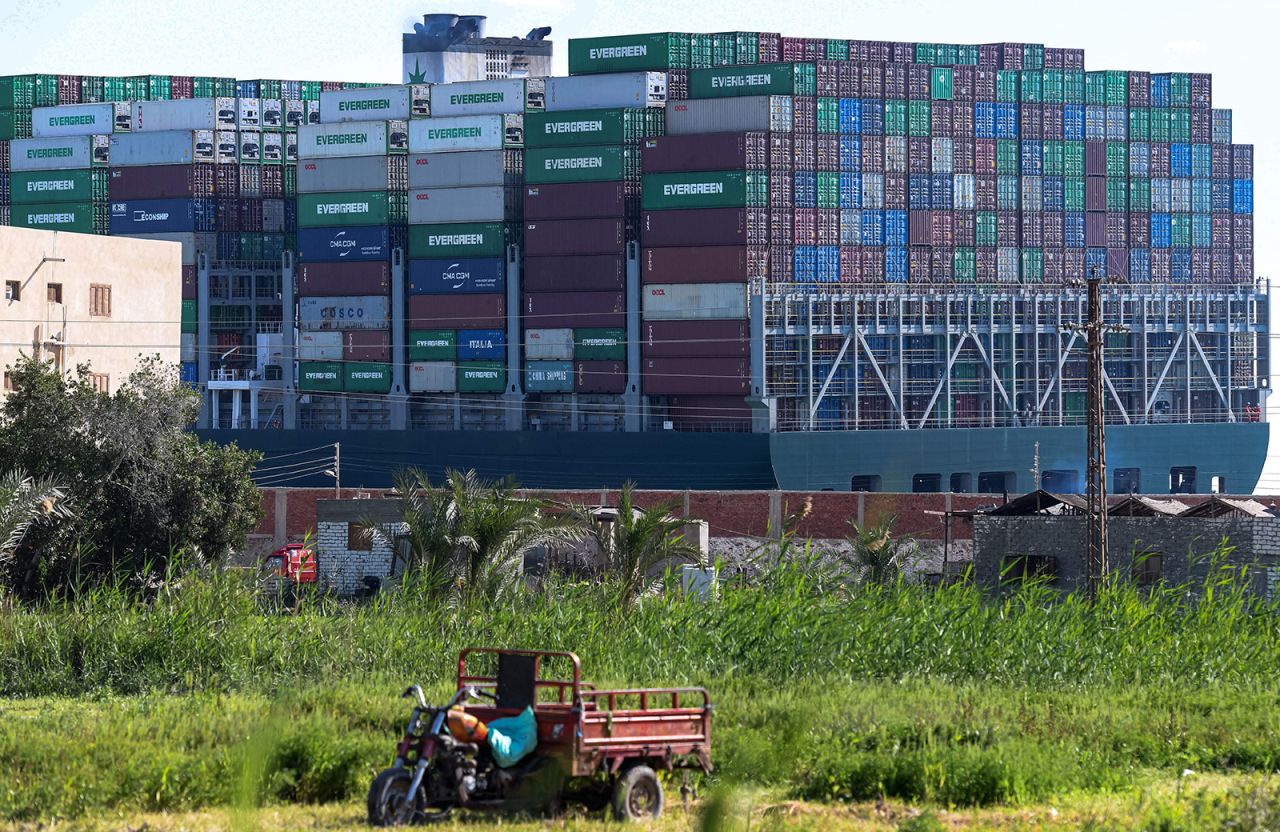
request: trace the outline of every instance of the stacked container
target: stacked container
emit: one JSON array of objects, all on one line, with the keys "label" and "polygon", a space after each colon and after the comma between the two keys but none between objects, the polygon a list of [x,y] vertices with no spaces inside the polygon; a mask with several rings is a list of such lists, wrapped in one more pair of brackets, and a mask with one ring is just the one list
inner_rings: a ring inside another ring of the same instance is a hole
[{"label": "stacked container", "polygon": [[9,143],[9,166],[8,187],[11,204],[10,221],[14,226],[106,235],[108,228],[107,160],[112,122],[111,105],[73,105],[66,107],[36,108],[35,115],[42,127],[39,138],[15,139]]},{"label": "stacked container", "polygon": [[299,128],[298,214],[299,258],[297,281],[299,336],[298,389],[312,393],[312,415],[338,411],[338,391],[346,395],[348,405],[368,412],[383,411],[381,398],[392,389],[392,356],[391,251],[404,246],[407,202],[408,87],[385,87],[361,90],[321,92],[320,123]]}]

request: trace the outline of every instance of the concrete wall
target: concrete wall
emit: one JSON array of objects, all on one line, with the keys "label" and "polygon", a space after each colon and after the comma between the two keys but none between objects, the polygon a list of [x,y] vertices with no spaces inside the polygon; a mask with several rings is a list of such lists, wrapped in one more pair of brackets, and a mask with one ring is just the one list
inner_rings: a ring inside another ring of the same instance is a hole
[{"label": "concrete wall", "polygon": [[[158,354],[163,361],[176,365],[180,358],[181,252],[177,243],[6,227],[0,227],[0,281],[19,281],[20,300],[6,302],[0,294],[0,369],[13,365],[21,355],[32,355],[38,348],[45,359],[55,359],[65,371],[73,371],[79,364],[89,364],[91,372],[108,375],[108,389],[114,392],[135,367],[139,356]],[[90,284],[111,286],[110,317],[90,316]],[[62,304],[48,302],[48,284],[62,285]],[[61,347],[48,342],[58,335]]]},{"label": "concrete wall", "polygon": [[[327,500],[318,502],[319,519],[317,523],[316,540],[318,580],[321,586],[343,596],[355,595],[365,588],[365,577],[377,578],[383,584],[394,574],[395,566],[391,542],[405,528],[396,519],[393,507],[385,501],[355,500],[340,501]],[[358,524],[373,520],[378,529],[365,544],[362,538],[354,541],[349,537],[351,524]],[[349,548],[353,542],[358,548]]]}]

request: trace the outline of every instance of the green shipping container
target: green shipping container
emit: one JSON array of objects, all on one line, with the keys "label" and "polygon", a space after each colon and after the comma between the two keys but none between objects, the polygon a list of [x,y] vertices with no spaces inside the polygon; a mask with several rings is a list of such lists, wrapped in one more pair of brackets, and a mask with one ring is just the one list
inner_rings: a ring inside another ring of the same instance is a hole
[{"label": "green shipping container", "polygon": [[937,45],[932,43],[926,43],[920,42],[915,45],[915,63],[920,64],[932,65],[937,63]]},{"label": "green shipping container", "polygon": [[196,300],[181,300],[180,327],[181,333],[196,333],[198,328],[197,323],[198,308]]},{"label": "green shipping container", "polygon": [[1042,72],[1037,69],[1024,69],[1021,73],[1020,83],[1021,87],[1021,101],[1025,103],[1042,103],[1044,99],[1043,88],[1043,79]]},{"label": "green shipping container", "polygon": [[1043,102],[1049,104],[1065,104],[1065,84],[1064,71],[1059,69],[1047,69],[1042,72]]},{"label": "green shipping container", "polygon": [[796,95],[809,96],[816,95],[816,68],[814,64],[784,64],[767,64],[739,67],[723,67],[692,71],[689,77],[689,97],[694,99],[743,96],[776,95]]},{"label": "green shipping container", "polygon": [[1085,74],[1083,70],[1065,70],[1063,74],[1064,80],[1064,103],[1071,104],[1080,104],[1085,103],[1086,89]]},{"label": "green shipping container", "polygon": [[408,354],[410,362],[417,362],[456,361],[456,353],[457,335],[455,330],[417,330],[409,332],[408,343]]},{"label": "green shipping container", "polygon": [[13,205],[44,204],[71,202],[105,202],[108,198],[108,171],[104,169],[81,169],[57,171],[30,171],[14,172],[11,176],[11,201]]},{"label": "green shipping container", "polygon": [[1106,142],[1106,177],[1124,178],[1128,176],[1128,146],[1126,142]]},{"label": "green shipping container", "polygon": [[344,367],[344,389],[349,392],[374,393],[384,394],[390,391],[392,383],[392,366],[388,363],[362,362],[345,362]]},{"label": "green shipping container", "polygon": [[573,75],[599,73],[612,73],[649,70],[660,71],[689,68],[691,57],[691,35],[684,33],[663,32],[598,38],[570,39],[568,43],[569,57],[569,73]]},{"label": "green shipping container", "polygon": [[1065,176],[1064,157],[1064,143],[1060,140],[1048,140],[1043,143],[1043,175],[1048,176]]},{"label": "green shipping container", "polygon": [[647,138],[665,135],[664,110],[656,108],[630,109],[585,110],[526,113],[524,120],[526,149],[550,147],[632,144]]},{"label": "green shipping container", "polygon": [[[104,80],[102,76],[81,76],[80,83],[80,95],[79,102],[84,103],[103,103],[104,99]],[[197,91],[195,97],[212,97],[212,95],[202,95]]]},{"label": "green shipping container", "polygon": [[884,101],[884,130],[886,136],[905,136],[907,131],[907,101],[888,99]]},{"label": "green shipping container", "polygon": [[975,242],[977,246],[986,247],[993,247],[997,245],[997,231],[998,227],[996,211],[977,211],[975,222]]},{"label": "green shipping container", "polygon": [[908,102],[908,121],[909,135],[915,137],[930,137],[932,133],[932,123],[931,119],[932,107],[930,101],[913,101]]},{"label": "green shipping container", "polygon": [[298,368],[298,388],[303,391],[328,392],[341,392],[343,388],[343,378],[342,365],[337,362],[301,362]]},{"label": "green shipping container", "polygon": [[1067,141],[1063,143],[1064,159],[1064,175],[1071,177],[1085,177],[1085,146],[1083,141]]},{"label": "green shipping container", "polygon": [[648,174],[643,177],[642,196],[642,210],[660,210],[694,208],[762,207],[768,205],[768,173],[755,171],[721,171],[717,172],[692,172]]},{"label": "green shipping container", "polygon": [[936,100],[952,100],[954,96],[954,74],[952,69],[944,67],[934,67],[931,71],[931,99]]},{"label": "green shipping container", "polygon": [[1068,392],[1063,394],[1063,411],[1065,416],[1072,417],[1082,417],[1085,415],[1087,400],[1087,394],[1082,392]]},{"label": "green shipping container", "polygon": [[1105,71],[1105,103],[1110,106],[1125,106],[1128,102],[1128,73],[1124,71]]},{"label": "green shipping container", "polygon": [[840,173],[821,171],[816,173],[817,195],[817,207],[823,209],[834,209],[840,207]]},{"label": "green shipping container", "polygon": [[57,76],[45,74],[26,74],[0,77],[0,110],[29,110],[34,107],[43,106],[53,106],[57,104]]},{"label": "green shipping container", "polygon": [[500,257],[504,256],[508,238],[505,225],[498,223],[457,223],[449,224],[409,225],[409,259],[479,258]]},{"label": "green shipping container", "polygon": [[976,256],[974,248],[963,247],[955,249],[953,259],[954,277],[957,282],[974,282],[976,275]]},{"label": "green shipping container", "polygon": [[618,361],[626,360],[626,330],[619,328],[583,328],[574,330],[574,360],[585,361],[605,360]]},{"label": "green shipping container", "polygon": [[1136,142],[1145,142],[1150,141],[1150,110],[1146,108],[1133,108],[1128,111],[1128,127],[1130,140]]},{"label": "green shipping container", "polygon": [[817,98],[816,115],[816,129],[818,133],[831,134],[840,134],[839,111],[839,98],[825,96]]},{"label": "green shipping container", "polygon": [[825,51],[827,60],[847,61],[849,57],[849,42],[844,39],[828,39],[826,42],[826,47]]},{"label": "green shipping container", "polygon": [[1064,211],[1085,211],[1085,200],[1086,186],[1084,177],[1066,177],[1064,181]]},{"label": "green shipping container", "polygon": [[1092,71],[1085,74],[1085,103],[1092,105],[1106,105],[1106,71]]},{"label": "green shipping container", "polygon": [[502,393],[506,386],[506,368],[504,363],[499,361],[460,362],[456,371],[457,390],[461,393]]},{"label": "green shipping container", "polygon": [[[13,206],[10,210],[10,225],[17,227],[71,232],[86,234],[105,233],[106,206],[101,204],[95,212],[95,205],[90,202],[75,202],[73,203],[39,203],[22,206]],[[98,219],[95,223],[95,213]]]},{"label": "green shipping container", "polygon": [[1004,175],[1016,175],[1020,174],[1019,157],[1019,141],[1010,139],[1001,139],[996,141],[997,161],[997,174]]},{"label": "green shipping container", "polygon": [[1043,251],[1039,248],[1022,248],[1021,253],[1021,273],[1022,281],[1026,283],[1039,283],[1043,281]]},{"label": "green shipping container", "polygon": [[1171,111],[1167,108],[1151,108],[1150,113],[1150,142],[1170,142],[1171,128]]},{"label": "green shipping container", "polygon": [[1169,111],[1170,115],[1170,141],[1176,143],[1187,143],[1191,142],[1190,109],[1176,108]]},{"label": "green shipping container", "polygon": [[1146,177],[1136,177],[1129,180],[1129,202],[1131,211],[1143,213],[1149,212],[1151,204],[1150,179]]},{"label": "green shipping container", "polygon": [[1106,204],[1108,212],[1124,212],[1128,210],[1128,178],[1118,178],[1114,179],[1108,178],[1106,188]]},{"label": "green shipping container", "polygon": [[1174,107],[1189,107],[1191,103],[1190,96],[1190,76],[1186,73],[1170,73],[1170,104]]},{"label": "green shipping container", "polygon": [[1023,66],[1028,69],[1040,70],[1043,69],[1044,57],[1044,46],[1041,44],[1025,44],[1023,48]]},{"label": "green shipping container", "polygon": [[996,77],[996,85],[997,101],[1004,103],[1016,103],[1018,99],[1018,72],[1011,70],[997,70]]},{"label": "green shipping container", "polygon": [[526,149],[525,156],[525,182],[529,185],[622,180],[626,178],[627,170],[625,148],[615,145],[603,145],[584,147]]},{"label": "green shipping container", "polygon": [[527,393],[567,393],[573,391],[574,377],[574,368],[573,361],[527,361],[524,370],[524,388]]},{"label": "green shipping container", "polygon": [[17,111],[0,111],[0,141],[7,141],[15,139],[32,138],[32,115],[30,110],[19,110]]},{"label": "green shipping container", "polygon": [[1170,222],[1170,240],[1172,248],[1190,248],[1192,244],[1192,220],[1190,214],[1176,213],[1171,215]]},{"label": "green shipping container", "polygon": [[[403,216],[393,218],[388,191],[357,191],[344,193],[301,194],[298,198],[298,224],[299,228],[350,226],[368,226],[387,225],[400,220]],[[403,198],[405,194],[396,194]]]}]

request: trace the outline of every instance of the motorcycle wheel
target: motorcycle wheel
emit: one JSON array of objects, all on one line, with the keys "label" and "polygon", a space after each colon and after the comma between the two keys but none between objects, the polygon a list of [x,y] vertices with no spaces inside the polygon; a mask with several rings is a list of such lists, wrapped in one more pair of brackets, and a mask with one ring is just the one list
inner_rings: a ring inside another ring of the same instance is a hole
[{"label": "motorcycle wheel", "polygon": [[406,805],[407,797],[413,774],[409,768],[389,768],[379,773],[371,783],[367,802],[368,820],[371,825],[377,827],[403,826],[419,822],[433,822],[442,820],[450,814],[452,805],[435,806],[428,808],[425,804],[424,796],[428,791],[428,782],[424,779],[412,807]]}]

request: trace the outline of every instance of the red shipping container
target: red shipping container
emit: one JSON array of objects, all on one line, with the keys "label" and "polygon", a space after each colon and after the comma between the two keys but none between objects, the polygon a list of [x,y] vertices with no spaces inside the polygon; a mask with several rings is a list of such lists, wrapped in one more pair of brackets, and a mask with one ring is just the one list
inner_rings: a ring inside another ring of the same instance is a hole
[{"label": "red shipping container", "polygon": [[816,132],[816,98],[812,96],[793,96],[793,130],[799,134]]},{"label": "red shipping container", "polygon": [[411,295],[408,299],[408,314],[406,325],[408,329],[497,329],[506,327],[506,294],[468,294],[464,295]]},{"label": "red shipping container", "polygon": [[975,254],[975,272],[977,282],[987,284],[995,282],[997,277],[997,249],[993,247],[976,247]]},{"label": "red shipping container", "polygon": [[875,61],[881,63],[886,63],[893,60],[893,49],[891,41],[869,41],[869,55],[868,60]]},{"label": "red shipping container", "polygon": [[[627,239],[625,222],[621,219],[578,219],[526,222],[524,228],[525,255],[529,256],[610,254],[623,252]],[[690,212],[676,211],[667,213],[685,214]]]},{"label": "red shipping container", "polygon": [[974,71],[974,100],[980,102],[994,102],[996,98],[996,71],[993,65],[979,65]]},{"label": "red shipping container", "polygon": [[1084,276],[1086,253],[1085,249],[1071,248],[1063,250],[1064,265],[1063,270],[1063,282],[1076,282],[1084,280]]},{"label": "red shipping container", "polygon": [[991,211],[996,210],[998,205],[997,186],[997,177],[993,175],[986,175],[980,174],[975,176],[975,184],[974,188],[975,198],[975,208],[979,211]]},{"label": "red shipping container", "polygon": [[238,166],[231,164],[211,165],[215,170],[215,193],[217,197],[233,198],[238,196],[240,183]]},{"label": "red shipping container", "polygon": [[750,357],[750,322],[746,320],[675,320],[671,321],[645,321],[642,325],[642,350],[644,358]]},{"label": "red shipping container", "polygon": [[1060,248],[1045,248],[1043,252],[1043,283],[1062,284],[1064,275],[1064,251]]},{"label": "red shipping container", "polygon": [[840,209],[825,209],[817,209],[817,245],[830,246],[840,245]]},{"label": "red shipping container", "polygon": [[882,173],[884,169],[884,137],[879,136],[863,135],[862,140],[861,153],[862,173]]},{"label": "red shipping container", "polygon": [[954,249],[949,246],[934,246],[932,250],[932,259],[931,274],[933,282],[951,282],[954,278]]},{"label": "red shipping container", "polygon": [[1064,236],[1064,217],[1062,212],[1044,212],[1042,216],[1044,248],[1061,248],[1065,245]]},{"label": "red shipping container", "polygon": [[1127,83],[1128,106],[1132,108],[1144,108],[1150,106],[1150,72],[1129,71]]},{"label": "red shipping container", "polygon": [[1212,75],[1204,73],[1190,73],[1190,83],[1191,105],[1193,110],[1208,111],[1212,106]]},{"label": "red shipping container", "polygon": [[842,283],[862,283],[862,262],[859,247],[853,246],[843,246],[840,250],[840,278]]},{"label": "red shipping container", "polygon": [[910,137],[908,141],[908,172],[913,173],[931,173],[932,140],[927,137]]},{"label": "red shipping container", "polygon": [[531,185],[523,187],[523,209],[525,222],[579,219],[609,219],[625,217],[627,205],[624,183],[619,181]]},{"label": "red shipping container", "polygon": [[974,139],[974,157],[975,161],[974,172],[979,176],[995,176],[997,171],[997,150],[996,139]]},{"label": "red shipping container", "polygon": [[899,62],[885,64],[884,71],[884,98],[889,99],[907,99],[907,64]]},{"label": "red shipping container", "polygon": [[812,131],[804,132],[798,132],[793,135],[793,148],[794,170],[814,170],[816,166],[816,136]]},{"label": "red shipping container", "polygon": [[953,107],[952,102],[943,100],[932,101],[931,114],[932,137],[949,137],[953,135]]},{"label": "red shipping container", "polygon": [[975,132],[974,107],[971,102],[951,102],[950,110],[951,124],[950,131],[946,134],[956,139],[973,139]]},{"label": "red shipping container", "polygon": [[880,99],[884,97],[884,61],[874,63],[864,63],[859,68],[860,87],[864,98]]},{"label": "red shipping container", "polygon": [[1043,69],[1064,69],[1064,60],[1063,51],[1061,48],[1047,47],[1044,49],[1043,62]]},{"label": "red shipping container", "polygon": [[710,133],[666,136],[647,139],[642,143],[641,158],[642,168],[645,173],[739,170],[764,170],[768,167],[769,153],[769,134],[762,132]]},{"label": "red shipping container", "polygon": [[771,172],[791,171],[794,167],[794,142],[791,134],[778,132],[769,133],[769,168]]},{"label": "red shipping container", "polygon": [[648,395],[733,395],[746,396],[750,391],[750,360],[746,358],[705,358],[692,360],[687,358],[647,358],[642,361],[642,391]]},{"label": "red shipping container", "polygon": [[1129,253],[1127,249],[1123,248],[1108,248],[1107,253],[1107,278],[1119,278],[1127,280],[1129,273]]},{"label": "red shipping container", "polygon": [[1232,283],[1233,273],[1233,255],[1230,249],[1221,250],[1216,249],[1211,252],[1211,275],[1214,283],[1227,284]]},{"label": "red shipping container", "polygon": [[620,394],[626,391],[627,380],[626,361],[581,361],[574,364],[575,377],[574,384],[574,392],[588,394]]},{"label": "red shipping container", "polygon": [[859,65],[851,62],[840,62],[838,66],[838,96],[844,98],[861,98]]},{"label": "red shipping container", "polygon": [[1019,212],[1013,211],[998,211],[997,216],[997,245],[1001,247],[1017,247],[1019,243]]},{"label": "red shipping container", "polygon": [[792,210],[784,211],[774,211],[770,220],[768,237],[770,246],[794,246],[794,236]]},{"label": "red shipping container", "polygon": [[238,196],[244,198],[261,197],[261,165],[240,164],[239,169],[239,185]]},{"label": "red shipping container", "polygon": [[58,75],[57,80],[57,102],[60,105],[81,103],[81,76],[71,75]]},{"label": "red shipping container", "polygon": [[1047,140],[1053,140],[1064,135],[1064,119],[1065,109],[1063,104],[1047,104],[1042,106],[1042,135]]},{"label": "red shipping container", "polygon": [[794,245],[817,245],[817,227],[816,209],[795,208],[793,214],[793,237]]},{"label": "red shipping container", "polygon": [[194,78],[191,76],[170,76],[170,97],[173,99],[189,99],[194,97]]},{"label": "red shipping container", "polygon": [[1143,212],[1129,214],[1128,233],[1129,247],[1134,248],[1150,248],[1150,214]]},{"label": "red shipping container", "polygon": [[194,265],[184,265],[182,268],[182,291],[181,296],[183,300],[196,300],[198,297],[198,279],[197,270]]},{"label": "red shipping container", "polygon": [[1105,212],[1099,211],[1088,211],[1085,215],[1085,246],[1090,247],[1101,247],[1106,245],[1106,232],[1107,228],[1106,221],[1107,216]]},{"label": "red shipping container", "polygon": [[933,214],[929,211],[909,211],[909,245],[914,246],[927,246],[932,243],[933,225]]},{"label": "red shipping container", "polygon": [[840,97],[839,84],[839,69],[842,63],[834,60],[827,60],[825,58],[815,61],[816,90],[818,96],[829,97]]},{"label": "red shipping container", "polygon": [[1212,115],[1210,109],[1191,109],[1190,114],[1190,138],[1192,143],[1199,144],[1209,144],[1212,139]]},{"label": "red shipping container", "polygon": [[1152,249],[1150,257],[1151,265],[1151,274],[1152,282],[1163,283],[1169,282],[1171,277],[1171,258],[1169,249]]},{"label": "red shipping container", "polygon": [[1105,177],[1107,172],[1106,159],[1106,141],[1085,141],[1085,172],[1087,177]]},{"label": "red shipping container", "polygon": [[1091,176],[1086,176],[1086,195],[1085,206],[1087,212],[1106,212],[1106,178],[1102,176]]},{"label": "red shipping container", "polygon": [[911,246],[908,251],[908,267],[909,271],[908,279],[911,284],[932,283],[931,267],[932,263],[932,252],[929,246]]},{"label": "red shipping container", "polygon": [[378,362],[391,362],[391,334],[389,330],[349,330],[343,332],[343,361]]},{"label": "red shipping container", "polygon": [[261,174],[261,190],[263,198],[272,199],[285,198],[284,185],[284,168],[276,165],[264,165]]},{"label": "red shipping container", "polygon": [[1025,44],[1021,43],[1006,43],[999,44],[1000,48],[1000,68],[1008,70],[1019,70],[1023,69]]},{"label": "red shipping container", "polygon": [[771,280],[775,282],[791,282],[794,276],[794,247],[789,244],[781,244],[768,247],[770,265],[769,266]]},{"label": "red shipping container", "polygon": [[805,42],[803,38],[795,37],[784,37],[781,38],[781,61],[786,63],[801,62],[806,61],[805,52]]},{"label": "red shipping container", "polygon": [[110,201],[120,201],[154,199],[183,199],[212,197],[215,193],[215,166],[204,164],[188,165],[141,166],[112,168],[109,173],[108,190]]},{"label": "red shipping container", "polygon": [[750,406],[739,396],[701,396],[681,395],[672,397],[668,400],[667,416],[677,430],[718,431],[750,431],[752,415]]},{"label": "red shipping container", "polygon": [[1128,215],[1121,213],[1107,213],[1106,218],[1106,245],[1110,248],[1119,249],[1128,247]]},{"label": "red shipping container", "polygon": [[1207,249],[1193,249],[1191,254],[1192,258],[1191,265],[1193,282],[1201,284],[1211,283],[1212,279],[1211,262],[1211,252]]},{"label": "red shipping container", "polygon": [[1246,283],[1252,280],[1254,275],[1254,258],[1252,250],[1242,250],[1237,248],[1233,250],[1233,279],[1240,283]]},{"label": "red shipping container", "polygon": [[979,67],[999,68],[1000,64],[1000,53],[999,44],[983,44],[979,46]]},{"label": "red shipping container", "polygon": [[1083,70],[1085,65],[1084,53],[1084,49],[1069,49],[1063,49],[1065,69],[1079,70]]},{"label": "red shipping container", "polygon": [[1042,104],[1022,104],[1019,120],[1021,138],[1028,140],[1037,140],[1042,138]]},{"label": "red shipping container", "polygon": [[907,184],[908,180],[906,174],[885,174],[884,179],[884,208],[891,210],[906,210],[908,203],[908,189]]},{"label": "red shipping container", "polygon": [[390,263],[383,261],[318,263],[309,262],[297,264],[297,291],[299,296],[325,297],[375,295],[390,295]]},{"label": "red shipping container", "polygon": [[975,140],[971,138],[955,138],[953,142],[953,173],[960,174],[974,174],[976,169],[975,162]]},{"label": "red shipping container", "polygon": [[932,234],[929,244],[937,247],[941,246],[946,247],[957,245],[955,241],[955,226],[954,222],[955,212],[948,210],[938,210],[932,212]]},{"label": "red shipping container", "polygon": [[760,32],[758,36],[759,63],[777,63],[782,61],[781,42],[781,34],[772,32]]},{"label": "red shipping container", "polygon": [[1043,222],[1042,214],[1038,212],[1023,212],[1021,216],[1021,245],[1025,247],[1040,247],[1044,245]]},{"label": "red shipping container", "polygon": [[808,62],[814,62],[825,58],[826,48],[826,38],[804,38],[804,60]]},{"label": "red shipping container", "polygon": [[892,42],[892,55],[891,60],[900,64],[909,64],[915,61],[916,45],[914,42]]},{"label": "red shipping container", "polygon": [[764,245],[769,243],[769,210],[757,208],[726,208],[644,212],[641,217],[642,241],[645,246],[667,246]]},{"label": "red shipping container", "polygon": [[976,67],[963,65],[953,67],[953,100],[957,102],[966,102],[970,103],[974,101]]},{"label": "red shipping container", "polygon": [[911,100],[931,100],[931,67],[926,64],[916,64],[912,63],[907,66],[907,97]]},{"label": "red shipping container", "polygon": [[692,247],[644,248],[640,254],[640,271],[642,284],[689,283],[745,283],[756,278],[765,278],[768,274],[768,248],[763,246],[700,246]]},{"label": "red shipping container", "polygon": [[769,208],[790,210],[794,202],[793,196],[794,182],[790,171],[771,174],[769,184]]},{"label": "red shipping container", "polygon": [[863,40],[856,40],[850,39],[847,45],[850,64],[856,66],[857,63],[867,62],[873,60],[870,56],[870,42]]},{"label": "red shipping container", "polygon": [[1211,145],[1211,173],[1216,178],[1231,178],[1231,145],[1216,143]]},{"label": "red shipping container", "polygon": [[525,327],[530,328],[622,328],[626,326],[626,296],[624,292],[561,292],[557,293],[525,293],[522,303]]},{"label": "red shipping container", "polygon": [[524,259],[523,276],[523,290],[533,292],[602,291],[624,291],[626,284],[626,271],[625,256],[621,254],[601,255],[530,257]]},{"label": "red shipping container", "polygon": [[1214,215],[1211,220],[1212,247],[1216,250],[1230,250],[1232,246],[1233,219],[1231,215]]},{"label": "red shipping container", "polygon": [[1237,214],[1233,216],[1232,239],[1232,247],[1238,249],[1252,249],[1254,245],[1254,231],[1253,214]]},{"label": "red shipping container", "polygon": [[976,243],[976,216],[974,211],[953,211],[951,215],[954,228],[954,245],[958,247],[973,247]]}]

